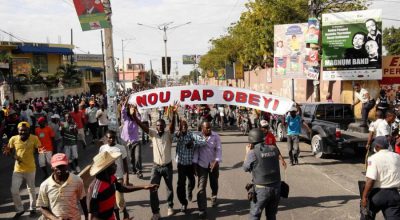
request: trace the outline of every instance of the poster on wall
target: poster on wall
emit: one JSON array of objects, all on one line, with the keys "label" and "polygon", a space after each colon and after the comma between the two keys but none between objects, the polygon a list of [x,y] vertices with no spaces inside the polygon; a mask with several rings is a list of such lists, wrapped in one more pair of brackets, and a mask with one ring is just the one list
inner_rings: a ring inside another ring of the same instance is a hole
[{"label": "poster on wall", "polygon": [[238,62],[234,63],[235,71],[235,79],[244,79],[244,73],[243,64],[241,62],[237,61]]},{"label": "poster on wall", "polygon": [[308,43],[314,44],[318,44],[319,40],[320,29],[319,22],[317,18],[309,18],[308,23],[308,28],[306,36],[306,38],[305,42]]},{"label": "poster on wall", "polygon": [[380,9],[373,10],[344,12],[322,15],[322,46],[323,56],[322,60],[323,70],[323,80],[333,81],[340,80],[380,80],[382,77],[382,69],[381,65],[382,59],[381,55],[382,47],[382,19],[381,15],[382,13]]},{"label": "poster on wall", "polygon": [[283,78],[301,78],[305,79],[306,77],[304,73],[305,63],[305,51],[306,47],[305,40],[305,36],[307,32],[308,23],[301,23],[297,24],[274,25],[274,77]]},{"label": "poster on wall", "polygon": [[396,55],[394,56],[383,56],[382,63],[382,70],[383,74],[382,79],[379,84],[393,85],[391,84],[400,84],[400,55]]},{"label": "poster on wall", "polygon": [[107,16],[104,10],[104,7],[101,0],[73,0],[76,11],[83,31],[87,31],[105,28],[109,28],[111,27],[110,23],[107,19]]},{"label": "poster on wall", "polygon": [[31,59],[27,58],[13,58],[12,61],[12,70],[14,75],[16,76],[22,74],[27,75],[27,76],[31,74],[32,67],[32,63]]}]

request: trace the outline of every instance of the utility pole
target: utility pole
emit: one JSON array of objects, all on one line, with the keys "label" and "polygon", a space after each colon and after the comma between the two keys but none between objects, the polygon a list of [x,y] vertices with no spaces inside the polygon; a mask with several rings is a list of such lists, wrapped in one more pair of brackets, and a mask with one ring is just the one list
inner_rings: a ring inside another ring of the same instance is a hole
[{"label": "utility pole", "polygon": [[[72,27],[70,31],[72,32],[70,32],[71,36],[71,46],[73,46],[73,30]],[[72,53],[70,57],[70,63],[72,67],[74,61],[73,58],[74,55]]]},{"label": "utility pole", "polygon": [[150,85],[152,85],[152,79],[153,73],[152,60],[150,60]]},{"label": "utility pole", "polygon": [[[315,0],[309,0],[309,8],[310,18],[316,18],[317,14],[317,9],[318,11],[317,5],[317,1]],[[315,102],[319,102],[320,100],[320,81],[318,80],[314,80],[313,82],[313,86],[315,97]],[[321,47],[321,40],[319,36],[319,42],[317,48],[319,51]],[[321,68],[320,64],[317,68],[320,73],[319,76],[320,79],[321,75]]]},{"label": "utility pole", "polygon": [[107,14],[107,18],[110,23],[110,28],[104,28],[105,38],[105,43],[106,65],[106,76],[107,98],[107,106],[109,122],[108,129],[118,132],[117,106],[117,90],[115,78],[115,69],[113,49],[112,31],[111,12],[111,7],[110,0],[103,0],[104,9],[106,14]]},{"label": "utility pole", "polygon": [[102,80],[104,85],[106,82],[106,78],[105,74],[106,68],[105,60],[104,49],[103,31],[102,29],[101,32],[101,41],[102,53],[103,67],[103,71]]}]

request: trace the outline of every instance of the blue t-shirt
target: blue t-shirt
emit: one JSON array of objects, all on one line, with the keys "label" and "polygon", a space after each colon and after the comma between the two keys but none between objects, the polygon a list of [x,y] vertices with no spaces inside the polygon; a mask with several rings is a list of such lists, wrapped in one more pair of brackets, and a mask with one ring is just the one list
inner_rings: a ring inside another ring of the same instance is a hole
[{"label": "blue t-shirt", "polygon": [[292,116],[288,115],[286,118],[286,122],[288,126],[287,131],[287,135],[299,135],[301,132],[301,121],[302,121],[300,116],[299,115],[295,115],[297,116],[293,118]]}]

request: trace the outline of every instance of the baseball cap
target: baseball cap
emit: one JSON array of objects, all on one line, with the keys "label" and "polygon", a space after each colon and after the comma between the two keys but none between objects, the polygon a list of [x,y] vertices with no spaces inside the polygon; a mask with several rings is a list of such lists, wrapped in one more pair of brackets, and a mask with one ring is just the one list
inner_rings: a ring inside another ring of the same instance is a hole
[{"label": "baseball cap", "polygon": [[375,138],[373,143],[372,146],[374,147],[379,146],[381,148],[387,149],[389,147],[389,143],[386,136],[379,136]]},{"label": "baseball cap", "polygon": [[56,167],[60,165],[68,165],[68,159],[66,155],[62,153],[56,153],[58,154],[54,154],[51,159],[51,165],[52,167]]},{"label": "baseball cap", "polygon": [[46,118],[42,117],[41,116],[38,120],[38,123],[42,123],[46,121]]},{"label": "baseball cap", "polygon": [[260,123],[261,128],[262,127],[266,127],[270,125],[269,124],[266,120],[261,120]]},{"label": "baseball cap", "polygon": [[60,119],[60,116],[57,114],[55,114],[50,117],[53,119]]},{"label": "baseball cap", "polygon": [[297,108],[295,107],[291,107],[289,111],[289,112],[296,111],[297,113]]}]

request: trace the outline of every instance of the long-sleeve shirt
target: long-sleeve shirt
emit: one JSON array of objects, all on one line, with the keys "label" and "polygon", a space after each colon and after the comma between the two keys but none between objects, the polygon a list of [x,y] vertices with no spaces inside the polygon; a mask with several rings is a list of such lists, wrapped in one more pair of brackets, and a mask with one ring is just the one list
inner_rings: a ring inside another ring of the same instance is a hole
[{"label": "long-sleeve shirt", "polygon": [[[221,142],[220,138],[218,134],[212,131],[211,135],[208,137],[204,137],[204,134],[198,135],[198,139],[196,142],[196,146],[197,146],[194,151],[193,159],[193,163],[197,164],[202,167],[204,168],[208,168],[210,164],[214,161],[221,162],[222,158],[222,149]],[[200,144],[203,142],[205,144]]]},{"label": "long-sleeve shirt", "polygon": [[[194,152],[194,136],[192,132],[189,131],[185,134],[184,134],[180,132],[176,132],[174,135],[174,142],[177,142],[176,151],[176,162],[182,165],[192,165],[193,156]],[[193,144],[192,145],[188,147],[187,144],[191,143],[189,142],[193,142]]]},{"label": "long-sleeve shirt", "polygon": [[123,123],[123,129],[122,127],[121,137],[124,141],[129,142],[134,142],[139,141],[139,127],[135,121],[128,116],[127,109],[123,105],[121,112],[122,119]]}]

